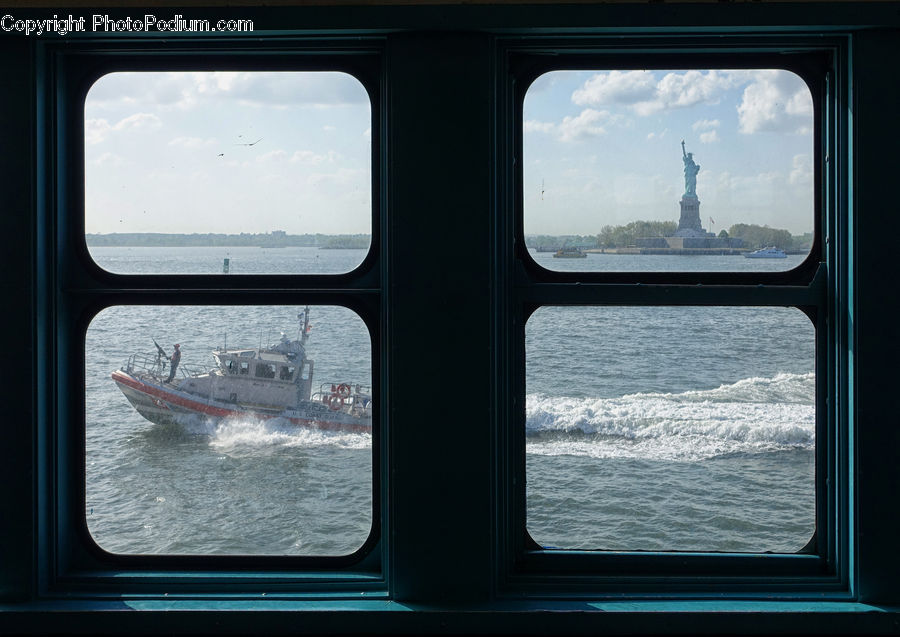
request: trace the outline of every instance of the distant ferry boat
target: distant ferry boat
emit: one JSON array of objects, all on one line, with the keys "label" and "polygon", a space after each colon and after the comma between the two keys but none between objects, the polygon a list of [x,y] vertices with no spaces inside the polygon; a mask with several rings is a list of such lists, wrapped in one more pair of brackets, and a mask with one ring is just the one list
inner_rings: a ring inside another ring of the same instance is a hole
[{"label": "distant ferry boat", "polygon": [[577,248],[562,248],[554,254],[554,258],[586,258],[587,254],[579,249]]},{"label": "distant ferry boat", "polygon": [[786,258],[786,253],[782,250],[773,246],[768,246],[752,252],[744,253],[745,258]]}]

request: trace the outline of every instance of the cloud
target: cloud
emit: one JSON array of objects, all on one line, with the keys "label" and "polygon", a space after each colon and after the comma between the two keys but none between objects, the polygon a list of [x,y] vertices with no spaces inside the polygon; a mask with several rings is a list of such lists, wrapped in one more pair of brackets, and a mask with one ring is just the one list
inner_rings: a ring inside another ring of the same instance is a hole
[{"label": "cloud", "polygon": [[793,185],[802,185],[811,184],[813,175],[810,156],[805,154],[801,154],[793,156],[792,170],[789,176],[789,182]]},{"label": "cloud", "polygon": [[91,88],[86,99],[86,108],[101,109],[121,107],[127,104],[139,105],[144,108],[157,107],[187,109],[211,102],[226,99],[250,105],[283,106],[309,105],[316,106],[359,105],[369,103],[368,95],[359,81],[348,74],[339,72],[129,72],[111,74],[101,77]]},{"label": "cloud", "polygon": [[319,153],[309,150],[298,150],[290,154],[284,150],[280,149],[268,152],[255,158],[258,163],[289,163],[316,166],[328,163],[334,163],[342,159],[341,155],[335,151],[331,150],[324,153]]},{"label": "cloud", "polygon": [[331,164],[339,161],[343,159],[340,153],[332,150],[320,154],[310,150],[298,150],[290,153],[282,149],[276,149],[260,155],[255,158],[255,162],[261,164],[270,164],[274,163],[283,164],[298,164],[314,166],[325,164]]},{"label": "cloud", "polygon": [[102,154],[91,162],[93,164],[99,166],[116,166],[124,164],[124,159],[120,156],[114,153],[107,152]]},{"label": "cloud", "polygon": [[579,105],[599,106],[613,104],[623,104],[629,106],[640,115],[645,116],[665,109],[686,107],[701,103],[716,103],[724,91],[737,85],[746,75],[740,72],[720,71],[713,70],[705,72],[692,70],[684,72],[669,72],[659,79],[650,71],[613,71],[592,76],[581,88],[573,92],[572,101]]},{"label": "cloud", "polygon": [[[605,107],[613,105],[625,105],[641,116],[646,116],[665,110],[689,107],[701,104],[718,104],[726,91],[746,85],[738,111],[739,128],[742,133],[770,132],[809,133],[813,112],[812,100],[808,88],[799,76],[784,70],[711,70],[707,71],[689,70],[665,73],[659,80],[651,71],[612,71],[593,75],[571,94],[572,103],[580,106]],[[711,130],[720,127],[720,121],[703,119],[693,125],[695,131]]]},{"label": "cloud", "polygon": [[256,162],[261,163],[274,163],[272,162],[282,163],[288,160],[288,152],[278,149],[263,154],[256,157]]},{"label": "cloud", "polygon": [[534,80],[527,90],[527,95],[532,95],[546,92],[557,84],[560,78],[560,73],[550,71],[540,76]]},{"label": "cloud", "polygon": [[168,145],[190,149],[196,149],[215,144],[216,140],[213,138],[204,139],[196,137],[176,137],[168,142]]},{"label": "cloud", "polygon": [[769,206],[775,197],[784,198],[786,194],[787,180],[787,175],[779,171],[767,171],[749,175],[732,175],[727,172],[720,173],[715,181],[717,188],[728,192],[732,201],[741,201],[743,206],[754,207]]},{"label": "cloud", "polygon": [[812,100],[808,88],[798,89],[785,106],[785,112],[790,115],[794,115],[806,117],[812,120],[813,115]]},{"label": "cloud", "polygon": [[319,165],[325,163],[333,163],[341,158],[340,154],[334,151],[329,151],[323,154],[316,154],[315,152],[307,150],[300,150],[293,153],[290,160],[293,163],[300,163],[310,165]]},{"label": "cloud", "polygon": [[692,125],[692,129],[695,131],[702,130],[709,130],[717,128],[720,126],[720,120],[717,119],[713,120],[702,119],[704,120],[699,120]]},{"label": "cloud", "polygon": [[551,122],[543,122],[535,120],[526,120],[524,123],[524,129],[526,133],[535,132],[549,133],[553,132],[555,128],[555,124]]},{"label": "cloud", "polygon": [[645,116],[668,109],[689,107],[700,103],[717,104],[724,92],[748,81],[748,73],[744,71],[713,70],[707,71],[690,70],[666,73],[659,81],[652,71],[613,71],[594,75],[572,94],[573,103],[583,106],[605,106],[616,104],[629,105],[638,115]]},{"label": "cloud", "polygon": [[609,111],[598,111],[591,109],[585,109],[576,117],[566,116],[559,126],[560,140],[566,142],[583,140],[592,137],[600,136],[606,134],[606,129],[598,124],[611,120]]},{"label": "cloud", "polygon": [[632,104],[652,99],[655,95],[657,83],[652,72],[646,71],[612,71],[608,73],[599,73],[588,79],[581,88],[575,90],[572,95],[573,103],[583,106],[587,105]]},{"label": "cloud", "polygon": [[364,170],[341,168],[333,173],[315,173],[308,176],[307,182],[310,186],[317,187],[335,187],[346,188],[353,185],[357,188],[367,188],[369,172]]},{"label": "cloud", "polygon": [[716,130],[712,130],[700,134],[699,138],[700,138],[701,143],[707,144],[708,143],[714,143],[720,141],[720,139]]},{"label": "cloud", "polygon": [[132,129],[153,128],[159,127],[162,123],[159,117],[154,114],[139,112],[124,118],[112,126],[106,119],[100,118],[85,119],[85,139],[86,143],[91,145],[101,143],[107,139],[111,133]]},{"label": "cloud", "polygon": [[89,90],[86,99],[86,108],[97,108],[104,109],[138,105],[171,105],[180,101],[184,96],[187,73],[155,73],[133,72],[118,72],[108,74],[98,79]]},{"label": "cloud", "polygon": [[813,110],[810,92],[803,80],[794,74],[785,71],[768,70],[755,72],[755,81],[744,89],[741,104],[737,107],[740,132],[746,134],[761,132],[769,132],[807,134],[811,130]]},{"label": "cloud", "polygon": [[713,70],[706,72],[692,70],[682,73],[668,73],[660,81],[657,88],[658,99],[665,108],[680,107],[686,107],[701,103],[712,104],[718,102],[722,93],[727,90],[736,86],[740,80],[740,76],[727,72]]},{"label": "cloud", "polygon": [[313,105],[318,106],[330,106],[369,103],[368,95],[358,80],[347,74],[335,72],[205,72],[189,74],[190,83],[184,89],[184,99],[198,101],[213,98],[226,98],[253,105],[280,106]]},{"label": "cloud", "polygon": [[650,140],[657,139],[661,139],[665,136],[668,131],[668,127],[661,132],[659,133],[652,132],[647,135],[647,139]]}]

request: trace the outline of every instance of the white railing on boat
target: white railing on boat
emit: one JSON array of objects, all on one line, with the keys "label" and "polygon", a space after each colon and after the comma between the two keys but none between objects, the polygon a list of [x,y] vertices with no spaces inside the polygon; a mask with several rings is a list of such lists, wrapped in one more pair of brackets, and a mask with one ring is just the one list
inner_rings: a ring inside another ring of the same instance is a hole
[{"label": "white railing on boat", "polygon": [[355,415],[361,415],[370,416],[372,408],[371,386],[349,383],[333,383],[325,382],[320,385],[320,389],[311,396],[312,401],[323,403],[334,411],[343,411]]},{"label": "white railing on boat", "polygon": [[[146,375],[159,380],[165,380],[169,374],[169,360],[158,354],[150,353],[137,353],[129,356],[123,368],[127,373],[135,375]],[[176,376],[182,378],[189,378],[199,376],[205,373],[205,370],[188,365],[179,364],[176,370]]]}]

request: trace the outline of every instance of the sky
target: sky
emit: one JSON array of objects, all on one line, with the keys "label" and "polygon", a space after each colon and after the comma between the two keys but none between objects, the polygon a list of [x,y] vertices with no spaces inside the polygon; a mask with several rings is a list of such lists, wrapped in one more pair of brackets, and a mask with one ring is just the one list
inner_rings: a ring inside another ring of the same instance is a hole
[{"label": "sky", "polygon": [[553,71],[538,78],[527,91],[524,104],[523,168],[525,234],[597,234],[604,225],[622,225],[634,220],[679,220],[679,201],[685,189],[681,140],[700,167],[696,188],[703,227],[716,233],[736,223],[750,223],[791,230],[794,235],[813,231],[813,103],[808,87],[797,75],[784,70],[705,70]]},{"label": "sky", "polygon": [[[85,101],[85,147],[86,231],[92,233],[127,232],[225,233],[285,231],[292,233],[371,233],[371,109],[367,92],[353,76],[334,72],[195,72],[191,73],[112,73],[97,80]],[[679,200],[684,190],[681,139],[701,167],[697,180],[702,225],[716,233],[739,221],[788,229],[796,235],[813,230],[812,99],[804,82],[791,72],[776,70],[556,71],[541,76],[529,88],[524,103],[524,226],[526,234],[597,234],[604,225],[620,225],[636,220],[679,220]]]},{"label": "sky", "polygon": [[113,73],[100,78],[89,91],[85,103],[85,232],[261,233],[282,229],[290,234],[317,233],[346,234],[371,233],[371,113],[369,97],[360,82],[348,74],[332,72],[232,72],[154,73]]}]

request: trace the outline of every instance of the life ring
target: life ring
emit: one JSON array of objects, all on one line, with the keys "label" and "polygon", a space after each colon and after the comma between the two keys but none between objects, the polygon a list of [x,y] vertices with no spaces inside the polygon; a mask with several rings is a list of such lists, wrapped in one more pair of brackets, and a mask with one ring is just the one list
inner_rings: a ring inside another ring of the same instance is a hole
[{"label": "life ring", "polygon": [[328,398],[328,405],[330,409],[334,411],[338,411],[343,408],[344,404],[344,397],[337,393],[333,393]]},{"label": "life ring", "polygon": [[351,387],[347,384],[340,384],[337,389],[337,394],[344,398],[350,397],[352,392]]}]

